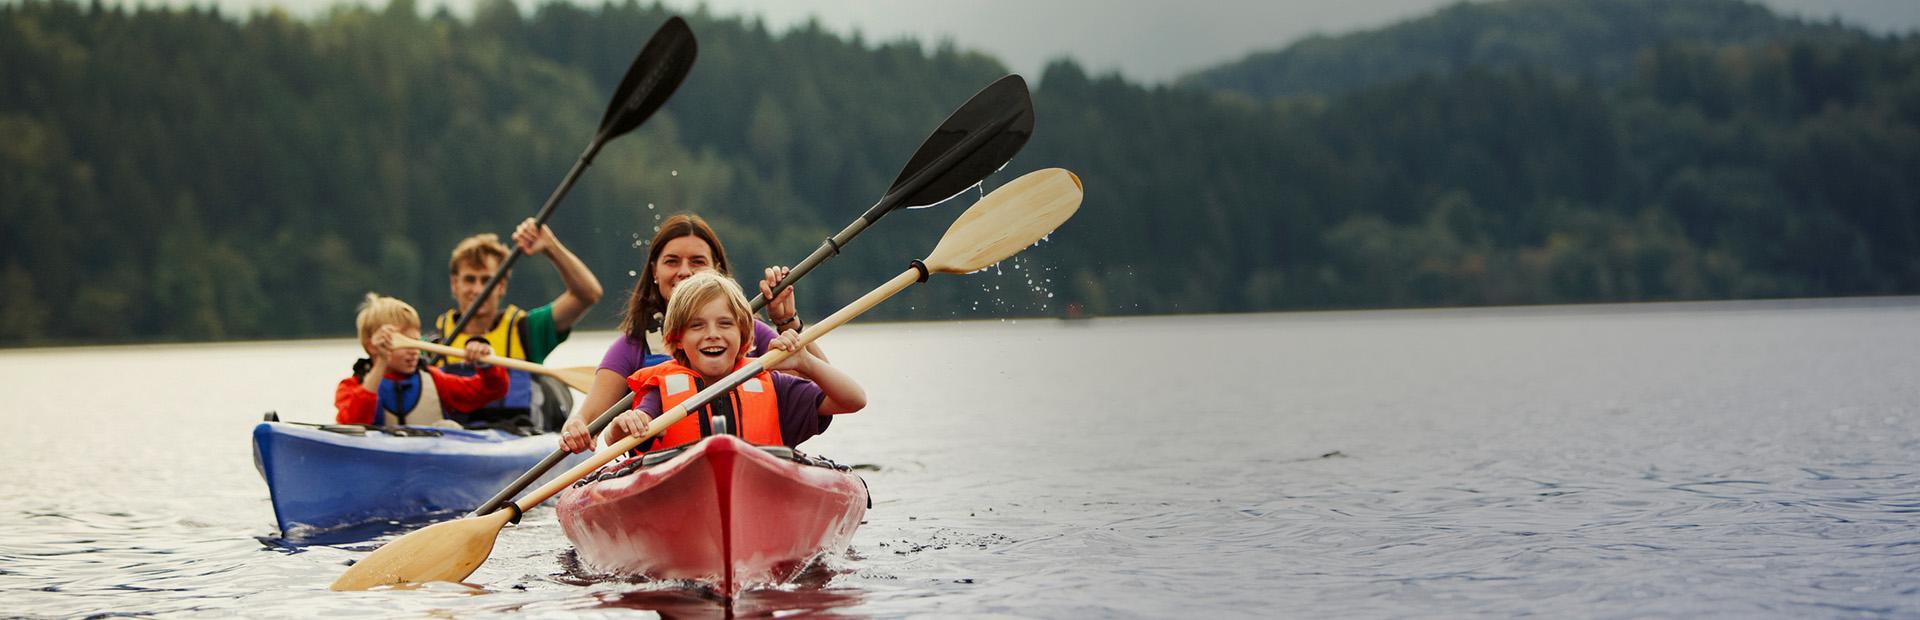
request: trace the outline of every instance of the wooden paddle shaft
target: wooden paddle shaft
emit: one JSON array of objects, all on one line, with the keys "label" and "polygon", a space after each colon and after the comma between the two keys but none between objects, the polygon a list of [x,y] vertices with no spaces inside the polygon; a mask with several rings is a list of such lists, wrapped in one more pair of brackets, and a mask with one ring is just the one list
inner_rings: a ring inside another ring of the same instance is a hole
[{"label": "wooden paddle shaft", "polygon": [[[697,394],[685,402],[668,410],[651,421],[644,433],[626,438],[598,451],[587,460],[577,465],[515,502],[523,512],[531,509],[602,466],[637,447],[643,442],[661,433],[685,417],[689,411],[700,407],[790,356],[788,351],[776,350],[735,371]],[[920,280],[919,269],[908,269],[885,284],[819,322],[800,335],[798,346],[801,350],[818,338],[849,321]]]},{"label": "wooden paddle shaft", "polygon": [[[563,378],[557,370],[533,362],[497,355],[484,359],[484,363],[492,364],[512,369],[559,378]],[[413,348],[446,356],[463,357],[467,354],[464,350],[444,345],[426,342],[396,334],[393,340],[394,346],[405,348]]]}]

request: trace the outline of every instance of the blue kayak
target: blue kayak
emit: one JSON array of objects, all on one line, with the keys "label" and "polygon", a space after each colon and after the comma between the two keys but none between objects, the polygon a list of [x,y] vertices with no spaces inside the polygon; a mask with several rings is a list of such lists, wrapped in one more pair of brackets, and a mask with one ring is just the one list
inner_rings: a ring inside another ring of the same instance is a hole
[{"label": "blue kayak", "polygon": [[[268,486],[281,534],[291,536],[376,522],[419,520],[465,512],[477,507],[558,448],[557,434],[523,436],[496,430],[460,430],[420,427],[387,430],[354,426],[316,426],[264,421],[255,427],[253,434],[255,463]],[[561,472],[588,455],[574,455],[549,471],[549,476]]]}]

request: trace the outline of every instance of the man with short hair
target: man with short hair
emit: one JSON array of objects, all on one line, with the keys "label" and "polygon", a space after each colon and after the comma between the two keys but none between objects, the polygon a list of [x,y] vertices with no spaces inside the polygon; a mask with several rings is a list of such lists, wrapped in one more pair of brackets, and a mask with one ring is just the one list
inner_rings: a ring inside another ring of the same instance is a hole
[{"label": "man with short hair", "polygon": [[[570,335],[572,327],[603,296],[602,286],[582,261],[563,246],[550,229],[528,217],[514,231],[512,239],[525,255],[544,254],[554,265],[565,286],[565,291],[548,304],[527,311],[510,304],[502,308],[500,302],[506,292],[509,278],[504,276],[459,334],[449,334],[462,311],[472,304],[488,280],[510,253],[494,233],[473,235],[459,242],[449,258],[450,286],[456,305],[434,321],[443,343],[457,348],[474,338],[486,339],[497,355],[539,363]],[[534,411],[536,399],[546,405],[543,409],[556,407],[553,399],[535,397],[542,389],[531,374],[513,369],[507,396],[475,411],[454,412],[454,419],[470,427],[493,426],[528,426],[541,431],[555,429],[568,413],[561,404],[559,411]],[[461,357],[446,357],[435,363],[456,375],[473,372]],[[556,393],[567,398],[563,386]]]}]

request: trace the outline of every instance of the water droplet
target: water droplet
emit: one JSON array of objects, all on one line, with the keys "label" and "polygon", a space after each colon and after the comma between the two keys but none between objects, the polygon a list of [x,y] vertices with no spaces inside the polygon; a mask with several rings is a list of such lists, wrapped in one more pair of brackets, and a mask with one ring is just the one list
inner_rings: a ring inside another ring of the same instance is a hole
[{"label": "water droplet", "polygon": [[653,203],[648,203],[647,205],[647,209],[650,210],[654,210],[655,208],[655,204]]},{"label": "water droplet", "polygon": [[628,272],[629,277],[637,277],[637,271],[633,270],[628,270],[627,274]]},{"label": "water droplet", "polygon": [[672,170],[670,174],[673,176],[677,177],[678,173],[677,168],[676,170]]}]

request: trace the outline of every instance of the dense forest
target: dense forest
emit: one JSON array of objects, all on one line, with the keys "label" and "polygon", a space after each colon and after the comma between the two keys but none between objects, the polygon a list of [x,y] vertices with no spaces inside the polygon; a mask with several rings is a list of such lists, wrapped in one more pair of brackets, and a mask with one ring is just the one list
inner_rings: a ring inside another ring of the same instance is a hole
[{"label": "dense forest", "polygon": [[1634,76],[1645,51],[1667,45],[1720,46],[1765,45],[1785,39],[1810,36],[1850,36],[1849,30],[1838,25],[1779,19],[1763,5],[1726,0],[1521,0],[1502,2],[1455,3],[1423,19],[1410,20],[1376,30],[1335,36],[1315,35],[1281,49],[1252,54],[1238,62],[1200,71],[1181,80],[1186,85],[1239,91],[1258,97],[1339,94],[1424,74],[1447,75],[1474,68],[1530,68],[1563,75],[1576,75],[1611,84]]},{"label": "dense forest", "polygon": [[[1431,305],[1513,304],[1920,293],[1920,36],[1888,37],[1787,19],[1736,1],[1640,2],[1519,0],[1462,5],[1378,31],[1308,40],[1278,53],[1297,59],[1262,69],[1251,60],[1169,86],[1143,86],[1060,62],[1034,77],[1036,137],[983,191],[1031,169],[1063,165],[1082,175],[1089,192],[1081,213],[1044,244],[987,273],[912,290],[871,318],[929,319],[1059,315],[1070,302],[1095,315]],[[470,19],[424,14],[409,0],[374,9],[344,6],[313,20],[32,0],[0,6],[0,311],[0,344],[347,335],[358,296],[371,289],[403,296],[430,314],[450,305],[442,269],[454,240],[477,231],[505,232],[535,211],[581,152],[625,67],[668,12],[630,0],[594,6],[555,2],[523,14],[508,0],[487,0]],[[701,48],[690,79],[656,117],[604,149],[551,221],[559,236],[597,272],[610,293],[587,324],[611,326],[658,218],[688,210],[710,218],[740,266],[795,262],[877,199],[927,132],[969,95],[1006,71],[996,59],[948,46],[869,42],[811,26],[773,33],[757,21],[701,14],[688,16]],[[890,216],[800,285],[804,314],[818,317],[878,284],[927,249],[970,198]],[[520,262],[508,300],[537,305],[559,292],[552,269],[537,258]],[[1456,53],[1417,65],[1438,44]]]}]

